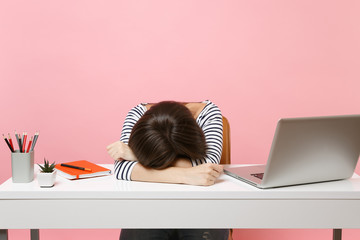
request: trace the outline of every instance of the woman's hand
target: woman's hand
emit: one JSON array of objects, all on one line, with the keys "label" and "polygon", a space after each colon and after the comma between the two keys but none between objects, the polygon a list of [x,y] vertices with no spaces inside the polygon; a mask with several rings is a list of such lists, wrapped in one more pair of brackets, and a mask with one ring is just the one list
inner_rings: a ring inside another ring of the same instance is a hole
[{"label": "woman's hand", "polygon": [[183,179],[183,183],[193,185],[201,185],[206,186],[213,185],[218,177],[223,173],[223,166],[221,165],[210,163],[205,163],[207,164],[203,164],[193,167],[187,168],[183,168],[184,172]]},{"label": "woman's hand", "polygon": [[115,160],[123,159],[126,160],[133,161],[137,161],[137,159],[133,152],[128,145],[120,141],[117,141],[111,144],[106,147],[108,154]]}]

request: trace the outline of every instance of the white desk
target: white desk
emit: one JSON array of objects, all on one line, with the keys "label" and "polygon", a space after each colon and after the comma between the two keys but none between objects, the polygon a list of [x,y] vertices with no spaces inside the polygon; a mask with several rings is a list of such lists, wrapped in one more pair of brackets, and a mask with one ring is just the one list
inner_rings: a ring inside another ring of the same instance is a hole
[{"label": "white desk", "polygon": [[[68,229],[91,228],[99,229],[128,228],[308,228],[312,229],[317,228],[339,229],[346,228],[360,228],[360,178],[356,174],[349,180],[265,190],[258,189],[225,175],[221,176],[215,185],[207,187],[185,185],[119,181],[113,175],[104,177],[71,181],[58,176],[56,184],[53,188],[39,188],[36,178],[32,183],[23,184],[19,183],[13,184],[10,178],[0,186],[0,232],[0,240],[8,239],[7,229]],[[38,230],[33,232],[34,239],[38,238]],[[113,165],[103,165],[111,169]],[[53,213],[48,214],[51,208]]]}]

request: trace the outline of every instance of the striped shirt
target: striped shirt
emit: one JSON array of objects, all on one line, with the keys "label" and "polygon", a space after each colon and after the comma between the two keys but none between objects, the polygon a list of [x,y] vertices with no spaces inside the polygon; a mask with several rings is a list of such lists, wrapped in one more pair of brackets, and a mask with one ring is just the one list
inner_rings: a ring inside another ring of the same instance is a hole
[{"label": "striped shirt", "polygon": [[[192,166],[196,166],[205,163],[214,163],[219,164],[221,159],[223,138],[223,130],[222,115],[220,110],[215,104],[208,100],[202,102],[206,104],[206,105],[197,117],[196,121],[202,130],[203,130],[207,146],[207,150],[206,155],[203,159],[191,159]],[[129,138],[131,134],[132,129],[135,124],[144,114],[147,111],[146,104],[140,104],[130,110],[125,119],[120,139],[124,143],[128,144]],[[131,173],[134,167],[138,162],[136,161],[119,160],[115,160],[115,164],[114,171],[116,178],[122,180],[131,180]]]}]

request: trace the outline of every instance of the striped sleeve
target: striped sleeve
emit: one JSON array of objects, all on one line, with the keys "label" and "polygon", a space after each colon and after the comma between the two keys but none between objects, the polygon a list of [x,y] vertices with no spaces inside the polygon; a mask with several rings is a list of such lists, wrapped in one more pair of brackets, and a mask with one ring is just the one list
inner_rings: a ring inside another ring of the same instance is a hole
[{"label": "striped sleeve", "polygon": [[205,158],[201,159],[196,159],[192,160],[192,165],[195,166],[205,163],[212,163],[219,164],[221,159],[223,139],[223,129],[222,114],[220,110],[213,102],[207,101],[207,104],[202,111],[198,117],[197,122],[203,131],[204,133],[207,146],[207,150]]},{"label": "striped sleeve", "polygon": [[[140,104],[130,110],[127,115],[125,119],[121,134],[120,141],[124,142],[124,143],[128,144],[130,135],[133,127],[135,124],[141,117],[145,112],[145,107],[141,104]],[[137,161],[117,160],[115,160],[114,167],[114,173],[117,179],[122,180],[131,180],[131,173],[134,167],[137,163]]]}]

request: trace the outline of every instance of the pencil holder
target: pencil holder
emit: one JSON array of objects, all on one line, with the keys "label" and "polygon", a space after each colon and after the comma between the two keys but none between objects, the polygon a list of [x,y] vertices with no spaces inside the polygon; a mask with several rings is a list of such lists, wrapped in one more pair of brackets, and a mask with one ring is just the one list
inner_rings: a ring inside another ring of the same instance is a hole
[{"label": "pencil holder", "polygon": [[15,183],[27,183],[32,181],[34,177],[34,152],[32,151],[28,153],[22,153],[18,151],[14,151],[16,152],[11,153],[12,174],[12,182]]}]

